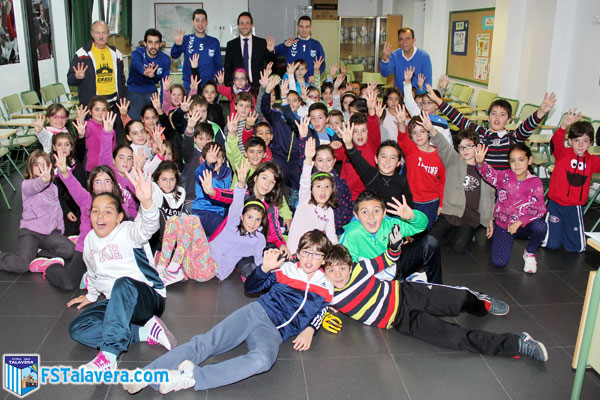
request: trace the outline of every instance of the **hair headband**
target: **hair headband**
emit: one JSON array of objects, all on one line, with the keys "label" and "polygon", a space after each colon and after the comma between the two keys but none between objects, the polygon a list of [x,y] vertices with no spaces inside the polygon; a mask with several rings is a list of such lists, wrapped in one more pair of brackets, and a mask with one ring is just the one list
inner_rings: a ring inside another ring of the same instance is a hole
[{"label": "hair headband", "polygon": [[246,207],[250,205],[257,205],[261,207],[262,209],[266,211],[266,209],[263,203],[259,201],[255,200],[249,200],[251,201],[247,201],[244,205],[244,207]]},{"label": "hair headband", "polygon": [[311,182],[315,180],[316,178],[321,177],[326,177],[332,179],[333,179],[330,173],[324,172],[320,172],[315,174],[311,177]]}]

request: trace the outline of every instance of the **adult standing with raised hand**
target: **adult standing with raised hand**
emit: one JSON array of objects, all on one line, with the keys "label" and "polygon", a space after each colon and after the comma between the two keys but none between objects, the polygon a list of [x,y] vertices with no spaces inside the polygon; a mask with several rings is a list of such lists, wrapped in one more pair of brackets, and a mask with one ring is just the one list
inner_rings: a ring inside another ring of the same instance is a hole
[{"label": "adult standing with raised hand", "polygon": [[123,68],[123,56],[119,50],[107,44],[109,33],[108,25],[102,21],[97,21],[92,24],[91,35],[93,40],[77,50],[72,60],[67,76],[69,85],[78,87],[78,97],[81,104],[88,105],[89,101],[96,95],[104,97],[114,111],[118,111],[116,105],[121,98],[126,98],[128,93]]},{"label": "adult standing with raised hand", "polygon": [[[398,88],[402,88],[405,69],[411,66],[415,68],[413,77],[411,83],[413,87],[418,87],[418,77],[422,74],[425,78],[425,84],[432,85],[432,66],[429,54],[425,51],[416,47],[413,28],[404,27],[398,30],[398,36],[399,48],[393,52],[391,43],[386,42],[384,46],[382,60],[380,66],[381,75],[386,77],[394,73],[394,85]],[[426,85],[424,85],[422,90],[424,93]]]},{"label": "adult standing with raised hand", "polygon": [[206,11],[202,9],[197,9],[193,12],[192,19],[192,24],[194,31],[192,34],[184,35],[184,30],[177,30],[174,39],[175,43],[171,50],[171,57],[175,59],[179,58],[183,52],[184,56],[183,71],[183,81],[184,87],[188,93],[190,89],[191,71],[191,66],[190,59],[195,54],[199,55],[198,67],[201,81],[200,83],[202,87],[210,80],[214,80],[215,74],[222,69],[222,63],[220,43],[216,38],[206,34],[206,29],[208,24],[208,20]]},{"label": "adult standing with raised hand", "polygon": [[284,42],[278,45],[275,49],[276,55],[284,55],[286,58],[286,64],[290,64],[300,59],[306,60],[307,68],[307,76],[311,82],[314,75],[314,60],[323,60],[319,73],[323,73],[326,67],[325,58],[325,53],[320,42],[310,37],[312,19],[308,16],[301,16],[298,20],[297,26],[298,30],[298,36],[289,38]]},{"label": "adult standing with raised hand", "polygon": [[259,88],[260,73],[268,63],[276,61],[274,36],[268,35],[265,39],[252,35],[253,21],[252,15],[248,12],[242,12],[237,19],[239,37],[231,40],[227,43],[224,66],[225,74],[225,86],[233,86],[234,71],[239,68],[246,70],[249,80],[250,85],[255,89]]},{"label": "adult standing with raised hand", "polygon": [[160,48],[162,41],[162,36],[161,32],[153,28],[149,28],[144,35],[144,47],[139,47],[132,53],[130,70],[127,82],[129,95],[129,99],[131,103],[128,113],[131,119],[140,119],[140,115],[142,108],[146,105],[152,105],[150,98],[156,91],[156,84],[161,82],[162,78],[170,75],[171,60],[169,56],[162,52]]}]

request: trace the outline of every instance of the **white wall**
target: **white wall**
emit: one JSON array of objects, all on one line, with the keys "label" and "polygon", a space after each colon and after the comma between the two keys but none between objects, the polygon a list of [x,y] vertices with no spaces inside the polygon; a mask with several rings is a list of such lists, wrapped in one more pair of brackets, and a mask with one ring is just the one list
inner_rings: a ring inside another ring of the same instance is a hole
[{"label": "white wall", "polygon": [[2,80],[2,97],[12,94],[28,90],[30,88],[29,79],[29,75],[27,65],[24,25],[24,16],[22,10],[21,0],[13,0],[14,13],[17,36],[18,47],[20,59],[19,63],[0,66],[0,76],[4,77]]},{"label": "white wall", "polygon": [[378,0],[338,0],[338,16],[359,17],[364,16],[362,17],[378,16]]}]

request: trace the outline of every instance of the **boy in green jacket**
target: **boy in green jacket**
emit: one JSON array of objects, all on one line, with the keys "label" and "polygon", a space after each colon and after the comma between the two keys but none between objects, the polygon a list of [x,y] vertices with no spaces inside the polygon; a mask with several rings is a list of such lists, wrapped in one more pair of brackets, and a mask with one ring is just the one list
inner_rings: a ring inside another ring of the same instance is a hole
[{"label": "boy in green jacket", "polygon": [[[402,195],[402,203],[393,197],[394,202],[389,202],[387,212],[398,217],[394,218],[387,216],[385,204],[381,196],[369,190],[363,192],[358,196],[353,210],[355,218],[348,224],[340,241],[348,250],[354,262],[364,259],[373,259],[385,252],[387,247],[388,237],[394,225],[400,225],[403,237],[411,237],[425,230],[428,222],[427,217],[420,211],[411,209]],[[405,243],[402,248],[402,255],[395,264],[376,275],[380,280],[405,279],[423,267],[427,276],[428,282],[442,284],[441,259],[438,243],[436,239],[428,235],[418,235],[413,241]]]}]

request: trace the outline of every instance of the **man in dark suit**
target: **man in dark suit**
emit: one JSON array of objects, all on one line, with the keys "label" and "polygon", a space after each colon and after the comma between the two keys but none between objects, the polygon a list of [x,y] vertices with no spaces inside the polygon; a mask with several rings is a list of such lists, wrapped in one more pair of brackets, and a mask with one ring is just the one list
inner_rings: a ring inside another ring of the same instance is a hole
[{"label": "man in dark suit", "polygon": [[228,87],[232,85],[234,71],[239,68],[243,68],[247,71],[250,80],[249,84],[255,88],[259,88],[260,73],[265,67],[266,64],[272,61],[275,62],[276,58],[274,51],[275,44],[273,36],[269,35],[265,39],[252,35],[253,20],[252,15],[248,12],[242,12],[237,19],[239,37],[233,39],[227,43],[224,66],[225,74],[225,83]]}]

